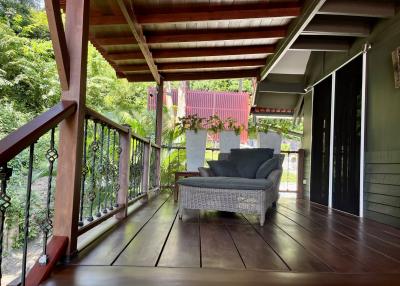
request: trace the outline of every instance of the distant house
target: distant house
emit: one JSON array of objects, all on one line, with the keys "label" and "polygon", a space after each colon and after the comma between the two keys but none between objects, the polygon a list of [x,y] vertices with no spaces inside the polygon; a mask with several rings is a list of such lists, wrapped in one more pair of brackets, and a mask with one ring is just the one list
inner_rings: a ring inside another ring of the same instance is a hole
[{"label": "distant house", "polygon": [[[243,124],[246,130],[248,126],[248,118],[250,109],[249,100],[249,94],[245,92],[222,92],[206,91],[190,90],[186,92],[186,97],[185,99],[186,105],[185,109],[186,115],[191,115],[196,114],[201,117],[207,118],[212,115],[217,114],[221,119],[225,119],[229,117],[236,119],[239,124]],[[155,109],[156,102],[155,97],[149,95],[156,93],[154,89],[149,89],[148,96],[148,109],[151,110]],[[175,88],[172,92],[172,99],[173,105],[178,105],[178,92]],[[246,143],[248,138],[247,130],[241,133],[241,143]],[[166,94],[164,94],[164,104],[166,101]],[[218,140],[217,136],[214,140]]]}]

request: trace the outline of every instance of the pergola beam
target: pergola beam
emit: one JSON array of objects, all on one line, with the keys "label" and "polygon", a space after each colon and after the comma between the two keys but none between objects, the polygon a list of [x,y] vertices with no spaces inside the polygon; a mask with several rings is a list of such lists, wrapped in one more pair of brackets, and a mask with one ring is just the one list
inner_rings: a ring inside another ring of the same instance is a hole
[{"label": "pergola beam", "polygon": [[65,33],[61,16],[61,9],[59,0],[45,0],[45,5],[49,28],[54,51],[57,68],[60,80],[61,88],[65,91],[69,89],[69,80],[70,62]]},{"label": "pergola beam", "polygon": [[352,1],[344,0],[329,0],[323,5],[318,14],[333,15],[358,16],[365,17],[388,18],[394,16],[396,9],[395,5],[395,1],[375,0]]},{"label": "pergola beam", "polygon": [[160,84],[161,79],[151,53],[147,44],[145,37],[144,37],[142,29],[138,23],[135,13],[132,6],[130,6],[130,9],[127,8],[123,0],[117,0],[118,4],[120,7],[121,11],[125,18],[130,28],[133,35],[139,46],[140,50],[141,50],[146,61],[153,76],[155,81]]},{"label": "pergola beam", "polygon": [[259,39],[274,38],[279,39],[285,37],[287,32],[286,27],[280,26],[276,27],[252,28],[226,29],[191,30],[180,31],[176,30],[156,31],[147,33],[146,37],[149,44],[158,43],[167,43],[190,42],[213,41],[238,40],[245,39]]},{"label": "pergola beam", "polygon": [[[189,22],[224,20],[237,20],[246,19],[269,18],[291,18],[299,16],[301,12],[301,7],[298,2],[289,2],[287,3],[272,3],[252,5],[226,5],[199,7],[174,7],[174,9],[166,11],[162,10],[140,11],[137,16],[138,22],[140,24],[157,24],[166,23]],[[91,25],[121,25],[126,24],[126,20],[122,17],[114,16],[97,16],[91,18]]]},{"label": "pergola beam", "polygon": [[267,64],[261,73],[261,80],[265,79],[267,76],[286,53],[299,36],[311,21],[316,14],[326,1],[327,0],[307,0],[304,6],[303,13],[297,18],[294,21],[289,27],[287,37],[281,41],[278,45],[276,53],[272,56],[268,60]]}]

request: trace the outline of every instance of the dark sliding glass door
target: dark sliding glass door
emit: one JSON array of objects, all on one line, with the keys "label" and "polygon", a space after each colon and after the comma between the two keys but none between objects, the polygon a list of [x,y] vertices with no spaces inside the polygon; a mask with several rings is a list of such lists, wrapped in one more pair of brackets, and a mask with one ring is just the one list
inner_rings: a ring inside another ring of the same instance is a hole
[{"label": "dark sliding glass door", "polygon": [[336,72],[335,97],[335,102],[333,150],[333,174],[332,197],[332,204],[333,208],[357,215],[359,214],[360,192],[360,154],[361,132],[361,117],[362,107],[361,103],[362,97],[362,56],[360,56]]},{"label": "dark sliding glass door", "polygon": [[319,204],[328,205],[329,191],[329,167],[330,153],[331,107],[332,85],[332,77],[330,76],[314,87],[313,104],[312,136],[311,172],[310,193],[310,200]]}]

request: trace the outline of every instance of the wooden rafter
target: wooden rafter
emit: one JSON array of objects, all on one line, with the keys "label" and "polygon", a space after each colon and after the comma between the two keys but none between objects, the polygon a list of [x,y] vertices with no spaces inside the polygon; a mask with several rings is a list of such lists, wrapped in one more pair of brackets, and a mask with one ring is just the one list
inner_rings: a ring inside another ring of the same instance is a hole
[{"label": "wooden rafter", "polygon": [[[202,48],[190,48],[168,49],[156,49],[152,50],[152,54],[154,59],[169,58],[175,58],[198,57],[227,56],[234,55],[266,54],[267,55],[273,53],[275,49],[275,45],[257,45],[253,46],[240,46],[224,47]],[[114,60],[144,59],[143,54],[139,51],[130,51],[132,52],[116,53],[113,54],[111,53],[108,54],[109,59]]]},{"label": "wooden rafter", "polygon": [[68,50],[66,40],[64,29],[61,16],[61,11],[60,4],[59,0],[45,0],[45,4],[49,27],[50,32],[58,71],[62,90],[68,90],[69,88],[70,63]]},{"label": "wooden rafter", "polygon": [[249,28],[229,29],[219,29],[197,30],[188,30],[180,31],[172,30],[148,32],[146,36],[148,43],[161,43],[184,42],[216,41],[225,40],[255,39],[275,38],[279,39],[285,37],[287,31],[286,27],[279,26],[277,27]]},{"label": "wooden rafter", "polygon": [[130,28],[133,35],[139,46],[140,50],[141,50],[146,61],[153,76],[155,81],[159,84],[161,79],[151,53],[148,46],[141,27],[138,23],[135,13],[132,6],[130,6],[130,9],[127,8],[123,0],[117,0],[120,7],[121,11],[125,18]]},{"label": "wooden rafter", "polygon": [[[197,80],[218,79],[241,78],[258,78],[260,70],[259,69],[239,70],[216,71],[188,72],[173,72],[163,73],[162,76],[165,81]],[[141,74],[129,75],[126,77],[128,81],[135,82],[145,82],[152,81],[151,74]]]},{"label": "wooden rafter", "polygon": [[[211,68],[218,68],[241,67],[262,67],[265,63],[265,59],[256,59],[252,60],[235,60],[213,61],[186,62],[166,63],[161,63],[157,64],[159,71],[172,70],[189,70]],[[124,65],[118,66],[118,69],[124,72],[149,71],[148,66],[144,64],[135,64],[131,65]]]},{"label": "wooden rafter", "polygon": [[[289,2],[287,3],[277,3],[242,5],[226,5],[199,7],[193,7],[189,8],[185,7],[175,7],[166,11],[162,10],[140,11],[137,16],[138,24],[168,23],[202,21],[225,20],[267,18],[291,18],[299,16],[301,12],[301,7],[298,2]],[[126,24],[125,18],[120,16],[110,16],[96,16],[91,18],[91,25],[121,25]]]}]

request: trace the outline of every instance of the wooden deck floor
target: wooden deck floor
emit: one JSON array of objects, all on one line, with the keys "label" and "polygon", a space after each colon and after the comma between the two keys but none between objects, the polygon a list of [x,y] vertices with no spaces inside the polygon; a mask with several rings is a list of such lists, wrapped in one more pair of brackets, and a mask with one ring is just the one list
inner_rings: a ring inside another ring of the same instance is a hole
[{"label": "wooden deck floor", "polygon": [[[364,220],[345,214],[302,200],[284,198],[280,200],[276,211],[269,212],[264,227],[259,227],[256,216],[214,212],[186,211],[182,221],[177,218],[177,206],[167,194],[161,194],[134,213],[123,223],[109,231],[94,243],[83,250],[71,265],[60,268],[46,285],[91,285],[89,277],[99,282],[92,285],[118,285],[110,281],[131,281],[133,286],[135,281],[141,285],[157,285],[156,273],[167,273],[175,278],[170,285],[200,285],[202,273],[211,273],[217,280],[226,278],[227,273],[231,276],[230,285],[245,285],[235,278],[240,273],[252,281],[254,277],[265,277],[258,282],[269,280],[278,282],[278,277],[287,277],[287,285],[308,278],[317,283],[326,278],[344,285],[363,281],[385,283],[393,279],[400,280],[400,230],[368,220]],[[150,273],[147,281],[144,273]],[[204,280],[204,285],[209,285],[209,281]],[[142,274],[142,267],[146,267]]]}]

